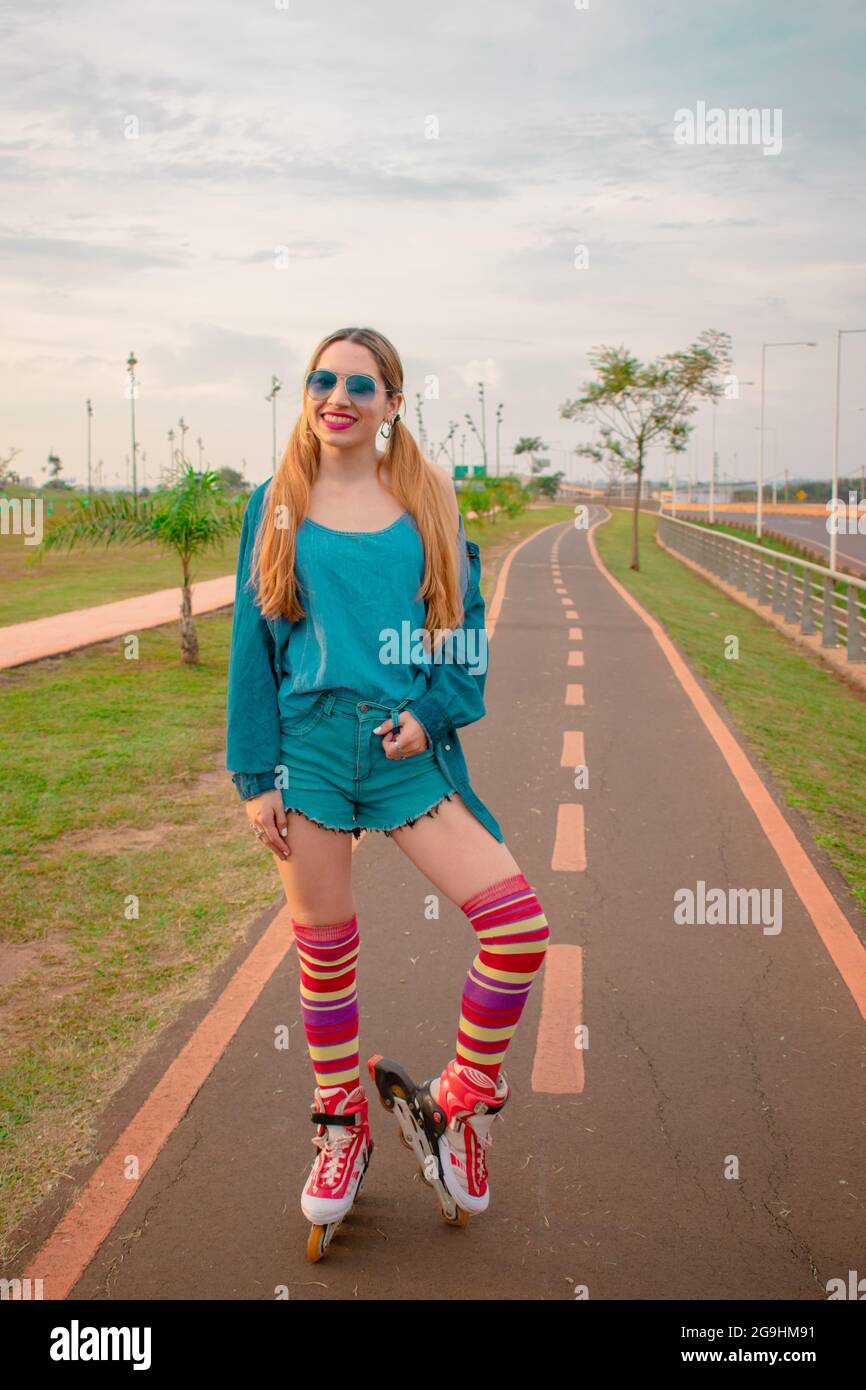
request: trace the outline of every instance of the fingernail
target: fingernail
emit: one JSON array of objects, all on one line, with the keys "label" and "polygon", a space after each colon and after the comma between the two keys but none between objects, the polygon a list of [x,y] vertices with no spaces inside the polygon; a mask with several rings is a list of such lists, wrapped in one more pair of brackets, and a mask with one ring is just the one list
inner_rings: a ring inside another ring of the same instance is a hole
[{"label": "fingernail", "polygon": [[288,833],[287,827],[285,827],[280,830],[280,834],[285,837]]}]

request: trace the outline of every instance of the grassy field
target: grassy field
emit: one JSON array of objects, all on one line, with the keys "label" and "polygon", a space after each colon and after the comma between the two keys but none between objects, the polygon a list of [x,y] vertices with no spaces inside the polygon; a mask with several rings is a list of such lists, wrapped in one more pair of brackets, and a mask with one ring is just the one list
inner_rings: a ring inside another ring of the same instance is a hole
[{"label": "grassy field", "polygon": [[[630,570],[631,514],[611,507],[612,518],[594,531],[600,555],[610,570],[663,625],[693,666],[709,683],[728,707],[747,743],[768,765],[789,804],[802,812],[812,826],[815,837],[866,910],[866,812],[863,795],[866,773],[866,697],[844,682],[818,660],[800,649],[756,614],[736,603],[655,544],[656,516],[641,512],[639,525],[641,570]],[[724,635],[733,632],[740,638],[740,658],[734,662],[723,657]]]},{"label": "grassy field", "polygon": [[[116,547],[49,552],[40,564],[30,564],[37,546],[25,544],[23,536],[0,533],[0,627],[134,596],[176,586],[181,582],[177,558],[150,545],[124,549]],[[204,580],[233,572],[236,563],[237,541],[201,559],[195,568],[195,577]],[[44,525],[67,509],[70,499],[62,493],[45,493]],[[3,495],[21,494],[21,489],[8,489]],[[49,519],[48,508],[53,508],[53,517]]]},{"label": "grassy field", "polygon": [[[0,787],[4,808],[0,837],[0,1183],[0,1256],[9,1257],[9,1232],[51,1187],[55,1176],[90,1153],[93,1118],[133,1070],[153,1040],[188,1000],[205,990],[210,971],[244,935],[255,913],[280,897],[277,869],[248,831],[243,808],[223,768],[225,694],[231,615],[224,613],[197,620],[203,659],[197,668],[181,665],[176,624],[140,633],[140,660],[125,660],[122,639],[0,674]],[[529,511],[515,520],[467,524],[467,533],[483,546],[482,591],[489,596],[503,554],[532,531],[573,514],[568,506]],[[132,896],[139,900],[138,918],[124,915]]]},{"label": "grassy field", "polygon": [[[172,555],[163,553],[151,546],[49,552],[40,565],[29,565],[36,546],[25,545],[21,535],[0,534],[0,627],[77,609],[137,596],[180,584],[178,560]],[[488,550],[487,560],[494,572],[502,536],[506,533],[521,537],[539,525],[535,508],[512,521],[502,518],[490,523],[467,522],[466,534]],[[237,541],[200,559],[194,567],[195,579],[205,580],[234,572],[237,558]],[[545,508],[550,521],[565,519],[572,514],[568,505]],[[59,513],[67,503],[58,493],[55,505]]]}]

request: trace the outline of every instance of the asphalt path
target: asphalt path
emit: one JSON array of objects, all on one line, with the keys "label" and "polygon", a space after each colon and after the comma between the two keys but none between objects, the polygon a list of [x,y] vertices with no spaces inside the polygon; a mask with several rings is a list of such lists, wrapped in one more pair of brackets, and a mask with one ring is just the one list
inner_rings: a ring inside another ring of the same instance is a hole
[{"label": "asphalt path", "polygon": [[[283,919],[266,912],[197,1000],[163,1036],[101,1119],[97,1162],[57,1190],[31,1223],[28,1274],[46,1278],[46,1296],[76,1299],[271,1299],[284,1287],[290,1299],[561,1300],[585,1286],[591,1299],[823,1299],[827,1281],[863,1267],[866,1191],[866,1036],[862,967],[863,918],[795,811],[784,817],[847,920],[847,972],[840,970],[746,794],[652,631],[599,568],[586,532],[559,523],[536,534],[512,556],[490,652],[486,718],[461,734],[474,786],[496,815],[551,924],[551,947],[504,1063],[513,1092],[489,1152],[492,1205],[464,1228],[448,1227],[369,1083],[364,1062],[373,1051],[395,1056],[419,1078],[438,1072],[451,1055],[463,979],[477,947],[465,917],[443,897],[438,921],[424,913],[432,887],[385,836],[365,835],[352,860],[360,933],[361,1064],[376,1147],[361,1196],[319,1264],[305,1260],[308,1226],[298,1202],[312,1159],[312,1074],[300,1022],[297,957]],[[677,925],[674,894],[699,882],[714,887],[781,889],[782,930],[769,935],[761,923]],[[187,1097],[171,1072],[254,956],[259,982],[235,992],[229,1036],[208,1035],[201,1081]],[[124,1186],[114,1169],[150,1142],[154,1160]],[[162,1092],[173,1095],[171,1121],[155,1105],[143,1137],[135,1119]],[[590,785],[577,791],[571,761],[580,733]],[[585,1050],[575,1049],[575,1018],[587,1029]],[[283,1027],[290,1045],[274,1046]]]}]

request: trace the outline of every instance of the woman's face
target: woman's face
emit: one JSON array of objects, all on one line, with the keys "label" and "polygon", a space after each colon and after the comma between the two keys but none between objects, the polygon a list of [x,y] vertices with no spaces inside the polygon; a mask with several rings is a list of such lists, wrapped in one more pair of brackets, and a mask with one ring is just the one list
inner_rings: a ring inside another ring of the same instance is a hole
[{"label": "woman's face", "polygon": [[[304,398],[306,417],[309,425],[320,441],[332,447],[344,448],[368,445],[374,448],[377,434],[383,422],[392,419],[402,403],[402,397],[387,395],[379,366],[372,352],[362,344],[343,340],[330,344],[320,355],[315,369],[332,371],[337,374],[337,382],[325,399],[315,399],[305,389]],[[376,384],[376,393],[367,400],[360,400],[347,394],[345,377],[357,373],[372,377]]]}]

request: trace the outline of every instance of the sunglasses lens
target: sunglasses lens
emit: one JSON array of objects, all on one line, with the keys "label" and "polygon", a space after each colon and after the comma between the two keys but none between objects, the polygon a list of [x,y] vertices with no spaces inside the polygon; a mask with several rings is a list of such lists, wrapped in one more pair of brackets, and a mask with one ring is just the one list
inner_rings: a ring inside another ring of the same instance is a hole
[{"label": "sunglasses lens", "polygon": [[351,398],[360,403],[370,402],[376,395],[376,381],[371,377],[360,373],[346,377],[346,389]]},{"label": "sunglasses lens", "polygon": [[307,390],[312,397],[319,399],[327,397],[335,387],[337,380],[335,373],[320,368],[310,373],[307,378]]}]

